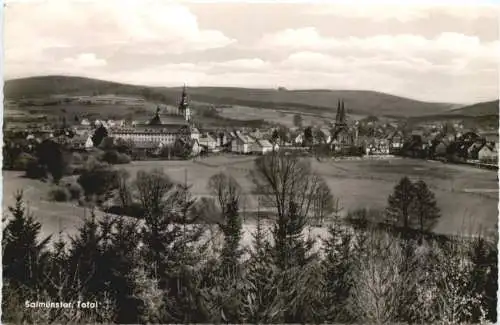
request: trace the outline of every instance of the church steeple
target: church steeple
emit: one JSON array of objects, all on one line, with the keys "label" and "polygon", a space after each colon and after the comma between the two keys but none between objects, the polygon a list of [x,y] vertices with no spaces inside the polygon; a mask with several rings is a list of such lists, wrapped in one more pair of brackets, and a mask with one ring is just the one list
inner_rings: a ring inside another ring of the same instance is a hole
[{"label": "church steeple", "polygon": [[339,98],[337,106],[337,110],[336,115],[335,122],[337,125],[340,121],[340,111],[341,107],[340,104],[340,100]]},{"label": "church steeple", "polygon": [[188,121],[190,120],[190,110],[187,95],[187,88],[185,84],[184,85],[181,98],[179,105],[179,115],[180,113],[183,117],[184,115],[185,120]]},{"label": "church steeple", "polygon": [[346,122],[345,109],[344,105],[344,101],[342,99],[341,107],[341,111],[340,122],[343,124],[347,123]]},{"label": "church steeple", "polygon": [[338,103],[336,117],[335,125],[338,127],[344,127],[346,124],[346,119],[345,110],[344,101],[339,100]]}]

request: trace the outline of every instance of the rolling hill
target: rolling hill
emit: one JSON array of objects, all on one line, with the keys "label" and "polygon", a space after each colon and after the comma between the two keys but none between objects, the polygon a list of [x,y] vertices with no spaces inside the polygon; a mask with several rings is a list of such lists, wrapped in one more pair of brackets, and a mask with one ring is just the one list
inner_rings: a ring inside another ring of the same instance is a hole
[{"label": "rolling hill", "polygon": [[454,109],[450,111],[450,114],[462,115],[467,116],[472,116],[477,117],[475,116],[494,115],[499,115],[499,100],[493,100],[495,101],[482,102],[475,104]]},{"label": "rolling hill", "polygon": [[[189,87],[189,94],[192,101],[217,105],[233,105],[309,113],[332,113],[336,108],[338,100],[343,99],[349,114],[370,115],[402,117],[407,117],[428,115],[448,112],[457,105],[455,104],[424,102],[373,91],[339,90],[305,90],[259,89],[220,87]],[[81,77],[55,76],[41,76],[28,78],[9,80],[5,82],[4,94],[7,99],[42,97],[47,97],[58,94],[77,95],[109,94],[141,96],[163,101],[168,104],[173,104],[178,100],[180,88],[152,87],[125,84]]]}]

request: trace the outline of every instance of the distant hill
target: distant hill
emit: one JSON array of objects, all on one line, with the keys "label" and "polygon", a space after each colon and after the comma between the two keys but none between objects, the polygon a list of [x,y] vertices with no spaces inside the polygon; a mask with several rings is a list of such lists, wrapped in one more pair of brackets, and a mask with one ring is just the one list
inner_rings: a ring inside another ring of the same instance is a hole
[{"label": "distant hill", "polygon": [[[458,105],[454,104],[424,102],[373,91],[339,90],[307,90],[259,89],[220,87],[189,87],[190,99],[196,102],[220,105],[235,105],[310,113],[335,112],[338,100],[343,99],[349,114],[404,117],[421,116],[448,112]],[[132,95],[157,98],[169,104],[173,104],[178,100],[180,88],[154,87],[139,86],[79,77],[57,76],[44,76],[19,79],[5,81],[4,94],[7,99],[13,99],[39,97],[46,97],[59,94],[80,95],[112,94],[121,95]]]},{"label": "distant hill", "polygon": [[478,116],[493,115],[499,115],[499,100],[495,100],[493,101],[483,102],[451,110],[449,114],[458,115],[472,116],[476,117]]}]

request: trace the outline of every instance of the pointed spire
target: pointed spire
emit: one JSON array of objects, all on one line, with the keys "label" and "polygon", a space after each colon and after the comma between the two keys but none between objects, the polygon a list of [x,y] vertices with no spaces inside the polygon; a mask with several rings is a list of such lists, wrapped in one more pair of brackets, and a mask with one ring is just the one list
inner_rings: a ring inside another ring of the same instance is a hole
[{"label": "pointed spire", "polygon": [[340,100],[339,98],[337,106],[336,119],[335,118],[336,123],[339,123],[340,121],[340,109],[341,107]]},{"label": "pointed spire", "polygon": [[341,123],[345,123],[346,122],[345,109],[344,102],[342,99],[341,110],[341,114],[340,119]]}]

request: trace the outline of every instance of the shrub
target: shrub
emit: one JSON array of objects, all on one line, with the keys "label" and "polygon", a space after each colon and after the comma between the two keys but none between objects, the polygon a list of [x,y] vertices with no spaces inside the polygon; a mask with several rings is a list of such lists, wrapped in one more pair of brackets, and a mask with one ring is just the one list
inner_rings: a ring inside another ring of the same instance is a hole
[{"label": "shrub", "polygon": [[118,187],[118,172],[112,169],[106,164],[89,162],[85,169],[79,177],[78,182],[82,187],[84,191],[87,198],[89,198],[94,195],[99,196],[105,195]]},{"label": "shrub", "polygon": [[75,152],[75,153],[72,154],[72,162],[75,164],[80,164],[84,162],[84,159],[81,154]]},{"label": "shrub", "polygon": [[118,157],[117,164],[126,164],[131,162],[131,157],[129,155],[125,154],[120,154],[119,152]]},{"label": "shrub", "polygon": [[83,194],[83,190],[81,186],[78,183],[74,182],[69,182],[65,184],[68,191],[69,191],[71,200],[78,200],[81,196]]},{"label": "shrub", "polygon": [[13,168],[14,170],[25,171],[30,164],[31,163],[36,162],[36,158],[29,154],[23,152],[18,156],[14,162]]},{"label": "shrub", "polygon": [[71,196],[70,192],[68,188],[63,186],[57,186],[53,188],[52,188],[49,193],[49,198],[54,201],[61,202],[65,202],[70,200]]},{"label": "shrub", "polygon": [[110,164],[126,164],[130,162],[131,158],[126,154],[119,153],[119,152],[115,150],[111,150],[105,152],[102,157],[102,161],[103,161]]},{"label": "shrub", "polygon": [[110,151],[106,151],[102,156],[101,160],[110,164],[116,164],[118,163],[119,153],[115,150],[108,150]]},{"label": "shrub", "polygon": [[34,179],[41,179],[47,177],[47,171],[45,167],[39,164],[37,160],[31,160],[27,165],[25,172],[26,177]]}]

